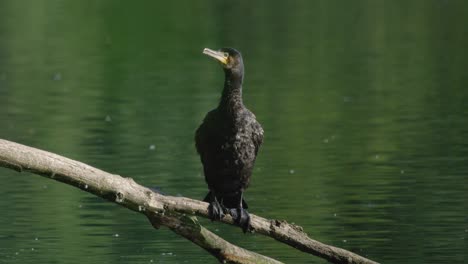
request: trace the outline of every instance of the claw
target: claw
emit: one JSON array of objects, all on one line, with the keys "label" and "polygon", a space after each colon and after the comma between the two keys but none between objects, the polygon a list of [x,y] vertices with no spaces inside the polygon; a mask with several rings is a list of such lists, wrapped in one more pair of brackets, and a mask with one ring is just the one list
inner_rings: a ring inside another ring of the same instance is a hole
[{"label": "claw", "polygon": [[237,225],[239,225],[242,229],[244,233],[251,230],[251,227],[250,222],[251,224],[250,216],[247,210],[246,210],[242,208],[233,208],[229,210],[229,213],[232,217]]},{"label": "claw", "polygon": [[234,197],[234,203],[237,203],[237,207],[231,208],[233,207],[227,208],[224,203],[225,201],[229,206],[233,206],[233,197],[222,197],[221,195],[220,201],[214,192],[210,191],[207,195],[204,200],[210,203],[209,208],[209,216],[212,221],[218,221],[224,218],[225,215],[229,213],[232,217],[235,223],[236,224],[241,227],[244,233],[252,229],[250,216],[247,210],[245,209],[247,205],[243,199],[243,193],[241,192],[239,196]]},{"label": "claw", "polygon": [[210,219],[213,221],[217,220],[221,220],[225,215],[225,209],[223,205],[218,201],[216,197],[215,196],[213,200],[210,204],[209,209]]}]

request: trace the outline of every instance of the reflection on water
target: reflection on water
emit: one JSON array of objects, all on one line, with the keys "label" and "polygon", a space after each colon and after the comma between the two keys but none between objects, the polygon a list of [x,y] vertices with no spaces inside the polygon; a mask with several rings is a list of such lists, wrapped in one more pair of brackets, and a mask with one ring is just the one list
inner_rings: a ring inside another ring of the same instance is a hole
[{"label": "reflection on water", "polygon": [[[465,25],[467,3],[460,1],[415,0],[408,2],[372,1],[247,2],[187,3],[182,7],[175,4],[146,1],[137,5],[113,2],[1,1],[0,9],[0,137],[49,150],[118,174],[132,177],[141,184],[160,187],[167,193],[201,199],[206,193],[201,165],[194,149],[193,134],[206,112],[216,106],[222,83],[222,71],[200,53],[204,47],[234,46],[243,52],[246,66],[245,101],[264,127],[266,138],[257,163],[251,187],[246,194],[252,213],[288,220],[302,226],[315,238],[385,263],[445,263],[464,262],[467,258],[468,212],[468,137],[467,78],[466,71],[468,32]],[[215,263],[214,259],[202,250],[165,229],[154,231],[143,217],[59,183],[28,174],[18,174],[1,168],[0,231],[0,261],[7,263],[92,263],[107,262],[130,263]],[[323,263],[320,259],[308,256],[261,236],[242,234],[239,229],[202,220],[207,226],[232,242],[289,263]]]}]

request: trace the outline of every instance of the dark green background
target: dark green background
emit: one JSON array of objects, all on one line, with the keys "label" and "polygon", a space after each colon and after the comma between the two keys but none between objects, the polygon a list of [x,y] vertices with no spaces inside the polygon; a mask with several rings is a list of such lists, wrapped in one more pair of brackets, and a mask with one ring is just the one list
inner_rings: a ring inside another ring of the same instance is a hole
[{"label": "dark green background", "polygon": [[[246,198],[253,213],[266,217],[285,219],[300,225],[315,239],[344,248],[384,263],[460,263],[468,261],[468,2],[447,0],[386,1],[380,0],[352,1],[119,1],[0,0],[0,137],[54,152],[120,175],[129,176],[145,186],[160,186],[166,193],[200,199],[207,194],[200,163],[194,148],[193,134],[206,112],[217,105],[224,76],[218,64],[201,53],[204,47],[232,46],[243,52],[246,69],[244,100],[265,128],[265,139]],[[153,230],[144,217],[68,186],[27,173],[20,174],[0,168],[0,263],[216,263],[215,259],[196,246],[165,229]],[[237,228],[202,220],[209,228],[232,242],[288,263],[323,263],[320,259],[302,253],[260,235],[245,235]]]}]

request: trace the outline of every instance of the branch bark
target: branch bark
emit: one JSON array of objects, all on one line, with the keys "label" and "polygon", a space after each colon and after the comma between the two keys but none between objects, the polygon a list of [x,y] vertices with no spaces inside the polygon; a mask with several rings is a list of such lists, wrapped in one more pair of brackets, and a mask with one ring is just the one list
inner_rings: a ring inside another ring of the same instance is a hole
[{"label": "branch bark", "polygon": [[[48,152],[0,139],[0,165],[20,172],[27,171],[47,177],[73,186],[146,215],[155,228],[161,225],[168,226],[171,230],[188,239],[206,250],[223,262],[230,263],[280,263],[280,262],[236,246],[226,241],[203,227],[192,217],[187,216],[192,215],[208,217],[208,203],[183,197],[164,196],[136,183],[131,179],[108,173],[83,163]],[[333,263],[378,263],[343,249],[324,244],[309,237],[300,226],[290,224],[282,220],[270,220],[251,214],[252,231],[261,234],[266,235],[300,250],[325,259]],[[228,224],[234,224],[233,219],[228,215],[221,220]]]}]

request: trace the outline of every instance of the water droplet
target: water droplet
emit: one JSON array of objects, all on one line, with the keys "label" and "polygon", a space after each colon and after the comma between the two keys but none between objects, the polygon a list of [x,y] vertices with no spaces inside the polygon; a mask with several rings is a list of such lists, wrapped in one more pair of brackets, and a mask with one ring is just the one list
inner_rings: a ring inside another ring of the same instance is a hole
[{"label": "water droplet", "polygon": [[31,251],[34,251],[36,249],[32,248],[31,247]]},{"label": "water droplet", "polygon": [[84,187],[86,189],[88,189],[88,185],[86,183]]},{"label": "water droplet", "polygon": [[289,172],[290,174],[294,174],[295,172],[295,170],[294,169],[290,169]]},{"label": "water droplet", "polygon": [[63,78],[62,77],[61,73],[55,73],[53,76],[53,80],[55,81],[59,81]]},{"label": "water droplet", "polygon": [[117,233],[113,235],[115,237],[119,237],[119,234]]},{"label": "water droplet", "polygon": [[149,150],[155,150],[155,146],[156,145],[152,144],[149,146]]},{"label": "water droplet", "polygon": [[39,240],[37,236],[35,239],[35,241],[38,241]]},{"label": "water droplet", "polygon": [[403,174],[406,172],[403,170],[401,170],[400,173]]},{"label": "water droplet", "polygon": [[347,240],[343,240],[344,243],[347,243]]},{"label": "water droplet", "polygon": [[82,204],[81,204],[77,207],[82,208]]},{"label": "water droplet", "polygon": [[338,214],[334,213],[334,217],[337,217],[337,215]]},{"label": "water droplet", "polygon": [[105,118],[106,123],[107,122],[111,122],[112,120],[110,116],[108,114]]},{"label": "water droplet", "polygon": [[19,252],[15,252],[15,255],[19,255]]}]

